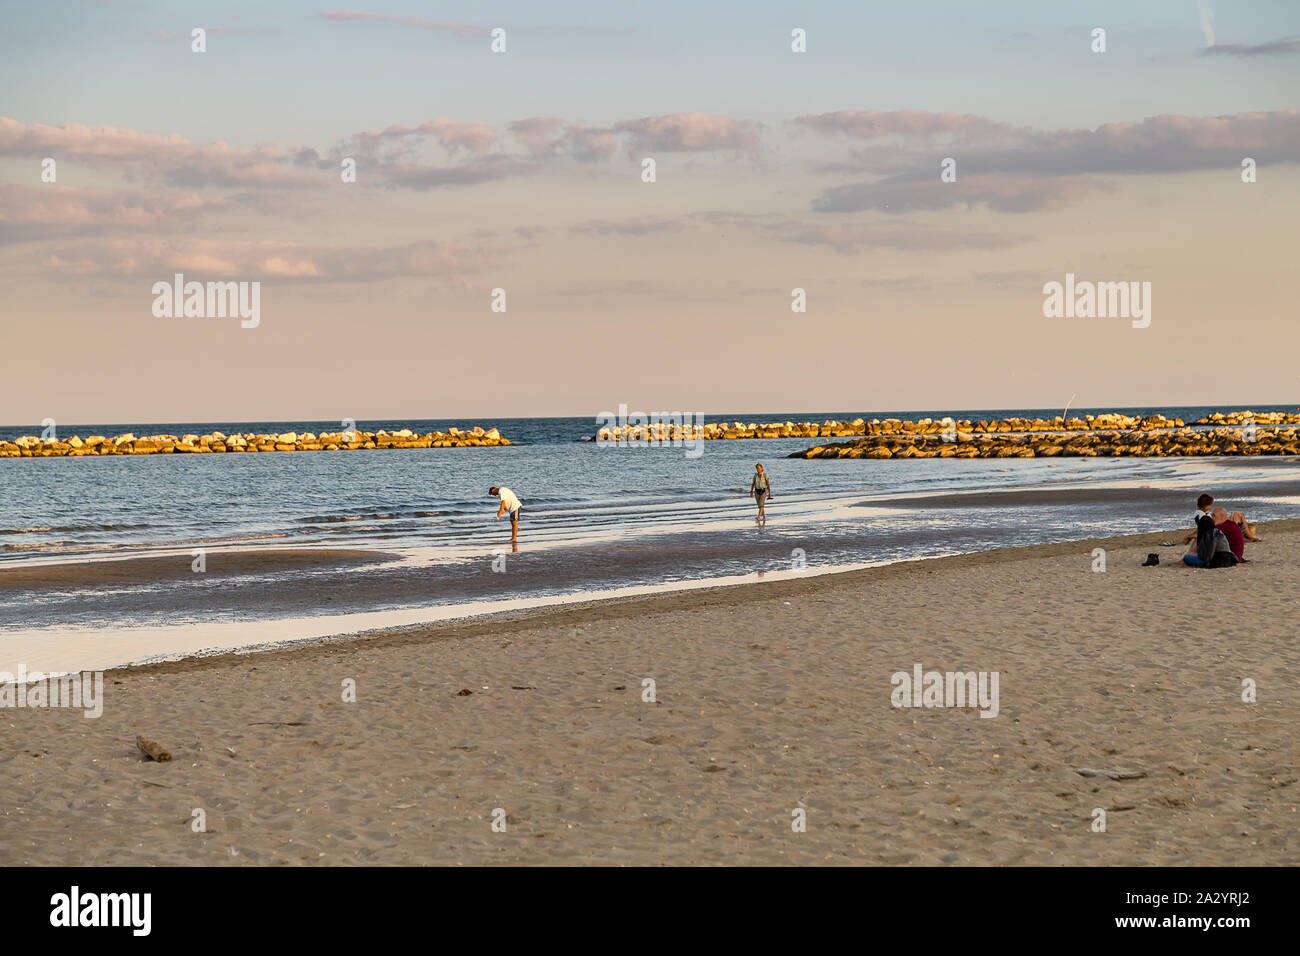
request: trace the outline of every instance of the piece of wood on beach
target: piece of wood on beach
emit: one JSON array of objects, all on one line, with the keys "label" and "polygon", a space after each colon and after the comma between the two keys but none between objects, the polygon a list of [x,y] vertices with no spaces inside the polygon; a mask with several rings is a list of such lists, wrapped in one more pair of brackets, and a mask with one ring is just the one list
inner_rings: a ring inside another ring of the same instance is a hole
[{"label": "piece of wood on beach", "polygon": [[149,758],[157,762],[164,762],[172,760],[171,754],[160,746],[157,742],[147,739],[141,735],[137,735],[136,743],[138,748]]},{"label": "piece of wood on beach", "polygon": [[1122,771],[1106,769],[1079,768],[1074,771],[1083,777],[1106,777],[1113,780],[1134,779],[1144,778],[1148,776],[1145,771]]}]

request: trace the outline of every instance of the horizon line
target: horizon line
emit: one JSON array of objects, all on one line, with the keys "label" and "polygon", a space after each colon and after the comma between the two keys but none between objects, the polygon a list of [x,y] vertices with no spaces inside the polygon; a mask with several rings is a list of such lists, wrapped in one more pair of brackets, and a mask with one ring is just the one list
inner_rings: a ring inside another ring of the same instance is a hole
[{"label": "horizon line", "polygon": [[[506,419],[529,421],[554,421],[590,417],[598,424],[601,415],[539,415],[529,416],[507,415],[466,415],[429,417],[375,416],[353,419],[354,423],[401,421],[407,422],[464,420],[478,422]],[[184,421],[134,421],[72,422],[71,425],[196,425],[225,423],[231,425],[254,424],[286,424],[343,421],[343,419],[296,417],[234,420],[214,418]],[[1198,408],[1240,411],[1271,408],[1292,407],[1290,403],[1265,402],[1261,403],[1202,404],[1170,403],[1150,405],[1079,406],[1075,411],[1075,417],[1087,412],[1132,409],[1169,410],[1179,408]],[[852,411],[857,416],[910,415],[940,411],[957,412],[991,411],[1008,412],[1050,411],[1054,406],[1027,406],[913,409],[892,409],[877,411]],[[679,412],[683,414],[706,414],[720,420],[735,420],[737,415],[774,415],[778,412],[749,411],[716,413]],[[635,409],[636,414],[676,414],[653,409]],[[32,427],[31,423],[0,424],[5,429]],[[814,414],[814,409],[790,413],[803,415]]]}]

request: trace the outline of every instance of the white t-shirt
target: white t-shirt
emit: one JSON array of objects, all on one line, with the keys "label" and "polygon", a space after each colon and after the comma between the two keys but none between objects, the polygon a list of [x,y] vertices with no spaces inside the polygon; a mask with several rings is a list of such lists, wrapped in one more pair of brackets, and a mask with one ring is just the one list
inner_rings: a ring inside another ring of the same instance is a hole
[{"label": "white t-shirt", "polygon": [[498,496],[508,512],[512,513],[521,509],[521,502],[518,498],[509,488],[503,486],[498,488]]}]

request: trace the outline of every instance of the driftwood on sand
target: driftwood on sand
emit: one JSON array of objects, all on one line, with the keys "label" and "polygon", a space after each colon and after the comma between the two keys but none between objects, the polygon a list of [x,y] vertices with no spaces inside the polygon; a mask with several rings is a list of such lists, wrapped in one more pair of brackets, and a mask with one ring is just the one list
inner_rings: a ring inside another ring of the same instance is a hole
[{"label": "driftwood on sand", "polygon": [[160,762],[170,761],[172,758],[171,754],[160,746],[157,742],[147,739],[141,735],[137,735],[136,743],[138,748],[149,758],[155,761]]}]

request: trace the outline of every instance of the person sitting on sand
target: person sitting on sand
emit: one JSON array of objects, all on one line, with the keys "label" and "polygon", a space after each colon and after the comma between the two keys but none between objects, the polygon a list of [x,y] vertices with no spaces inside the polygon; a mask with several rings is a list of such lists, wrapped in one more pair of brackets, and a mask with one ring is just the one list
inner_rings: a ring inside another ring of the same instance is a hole
[{"label": "person sitting on sand", "polygon": [[1239,562],[1245,561],[1244,554],[1245,537],[1242,528],[1238,523],[1231,521],[1225,508],[1218,506],[1212,510],[1212,517],[1218,530],[1222,532],[1228,540],[1231,550]]},{"label": "person sitting on sand", "polygon": [[[1261,540],[1257,535],[1253,524],[1248,523],[1243,512],[1237,511],[1228,516],[1225,509],[1219,507],[1214,509],[1216,527],[1226,520],[1235,526],[1242,539],[1242,547],[1233,546],[1232,549],[1239,559],[1243,560],[1244,541],[1257,542]],[[1214,499],[1209,494],[1203,494],[1197,498],[1197,510],[1194,514],[1193,523],[1197,524],[1203,515],[1210,514]],[[1198,533],[1194,531],[1184,537],[1184,544],[1190,544]],[[1232,543],[1236,537],[1231,530],[1221,528]],[[1217,517],[1221,512],[1224,517]]]},{"label": "person sitting on sand", "polygon": [[1193,531],[1184,537],[1184,545],[1191,544],[1197,537],[1200,518],[1210,515],[1214,499],[1210,494],[1201,494],[1197,499],[1196,506],[1197,510],[1193,513]]},{"label": "person sitting on sand", "polygon": [[1248,523],[1243,512],[1238,511],[1231,513],[1228,519],[1239,527],[1246,541],[1257,542],[1261,540],[1256,534],[1255,525]]},{"label": "person sitting on sand", "polygon": [[495,486],[489,489],[489,495],[498,496],[500,500],[500,506],[496,517],[498,521],[507,512],[509,511],[512,528],[512,534],[511,541],[513,545],[517,540],[519,516],[522,508],[522,504],[519,498],[508,488],[503,486],[499,487]]},{"label": "person sitting on sand", "polygon": [[1183,557],[1184,565],[1196,568],[1211,568],[1232,567],[1238,563],[1238,557],[1234,552],[1225,533],[1218,527],[1214,516],[1208,512],[1213,500],[1211,496],[1202,494],[1198,499],[1197,504],[1198,508],[1196,521],[1197,531],[1191,539],[1189,550]]},{"label": "person sitting on sand", "polygon": [[756,501],[759,510],[755,521],[761,525],[765,525],[765,501],[771,494],[771,488],[770,481],[761,464],[756,464],[756,473],[751,483],[751,494]]}]

